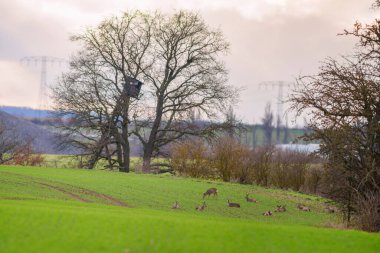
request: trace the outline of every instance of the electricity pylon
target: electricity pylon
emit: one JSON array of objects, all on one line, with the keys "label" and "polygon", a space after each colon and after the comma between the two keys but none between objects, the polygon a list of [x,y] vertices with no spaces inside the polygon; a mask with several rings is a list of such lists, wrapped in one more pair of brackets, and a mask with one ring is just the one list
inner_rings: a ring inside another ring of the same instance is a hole
[{"label": "electricity pylon", "polygon": [[[283,98],[284,94],[284,88],[292,86],[290,82],[280,81],[265,81],[267,82],[262,82],[259,84],[259,88],[263,87],[262,86],[266,87],[271,86],[273,90],[274,89],[276,88],[278,89],[277,100],[277,113],[276,126],[277,130],[276,135],[276,141],[278,145],[280,142],[280,130],[283,117],[284,117],[283,112],[283,106],[284,102]],[[286,129],[288,126],[288,118],[286,114]],[[287,139],[287,134],[286,132],[284,139],[284,140]]]},{"label": "electricity pylon", "polygon": [[56,63],[60,65],[63,63],[66,63],[66,60],[61,58],[48,56],[26,56],[28,57],[23,57],[20,61],[21,63],[25,63],[29,66],[33,61],[35,65],[41,65],[40,80],[39,94],[38,103],[38,108],[42,110],[46,109],[47,103],[47,64],[49,63],[52,65]]}]

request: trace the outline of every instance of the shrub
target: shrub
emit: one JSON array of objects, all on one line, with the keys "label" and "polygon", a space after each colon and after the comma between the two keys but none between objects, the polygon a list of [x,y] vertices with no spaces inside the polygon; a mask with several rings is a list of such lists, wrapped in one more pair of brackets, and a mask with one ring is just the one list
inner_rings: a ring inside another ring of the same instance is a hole
[{"label": "shrub", "polygon": [[217,171],[220,178],[224,181],[238,181],[245,184],[248,180],[249,174],[249,149],[241,144],[235,139],[230,137],[223,137],[218,139],[213,143],[212,148],[212,158],[213,164]]},{"label": "shrub", "polygon": [[315,157],[304,152],[277,149],[273,146],[269,146],[259,147],[252,150],[238,142],[236,139],[229,137],[222,137],[217,139],[210,145],[200,139],[187,140],[183,142],[173,145],[171,149],[171,166],[177,174],[187,176],[219,179],[230,182],[237,182],[245,184],[250,184],[255,183],[264,187],[271,186],[298,191],[302,191],[310,193],[316,193],[320,187],[324,168],[315,164],[311,165]]},{"label": "shrub", "polygon": [[320,187],[321,189],[323,174],[324,173],[323,166],[317,164],[313,164],[306,170],[304,186],[302,187],[302,191],[309,193],[317,194],[318,193],[322,193]]},{"label": "shrub", "polygon": [[270,173],[272,166],[273,155],[275,150],[273,146],[266,146],[262,147],[259,147],[251,151],[250,158],[252,169],[251,173],[252,173],[253,182],[254,182],[259,185],[264,186],[269,186],[270,178]]},{"label": "shrub", "polygon": [[356,201],[356,211],[355,222],[358,227],[363,230],[371,232],[376,232],[380,231],[380,192],[369,192],[358,196]]},{"label": "shrub", "polygon": [[306,153],[301,151],[287,150],[283,150],[277,149],[273,161],[273,166],[271,172],[271,184],[276,187],[295,190],[295,191],[299,191],[304,185],[306,178],[306,174],[309,169],[309,165],[311,161],[311,156]]},{"label": "shrub", "polygon": [[41,165],[44,161],[44,157],[40,154],[36,154],[34,153],[30,143],[24,145],[20,146],[16,149],[15,150],[12,155],[13,159],[9,161],[9,164],[21,165],[26,166],[37,166]]},{"label": "shrub", "polygon": [[199,139],[195,139],[193,140],[187,140],[183,142],[172,145],[171,152],[171,160],[170,164],[175,172],[180,175],[184,175],[194,177],[214,178],[214,173],[210,165],[209,154],[209,149],[205,142]]}]

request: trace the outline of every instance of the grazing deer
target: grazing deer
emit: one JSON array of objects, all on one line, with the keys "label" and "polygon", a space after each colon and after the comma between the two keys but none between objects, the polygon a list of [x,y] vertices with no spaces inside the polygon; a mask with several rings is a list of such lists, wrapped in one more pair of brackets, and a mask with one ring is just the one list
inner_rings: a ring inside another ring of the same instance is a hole
[{"label": "grazing deer", "polygon": [[266,216],[272,216],[273,215],[271,211],[270,210],[265,212],[261,215]]},{"label": "grazing deer", "polygon": [[196,210],[199,211],[203,211],[207,206],[205,202],[202,203],[204,204],[200,206],[196,206]]},{"label": "grazing deer", "polygon": [[298,204],[297,206],[299,210],[304,211],[309,211],[310,213],[311,209],[310,208],[302,204]]},{"label": "grazing deer", "polygon": [[175,202],[172,207],[172,209],[179,209],[180,207],[179,203],[177,202],[179,201],[175,201]]},{"label": "grazing deer", "polygon": [[326,211],[329,213],[334,213],[338,211],[336,207],[332,207],[328,206],[327,208],[326,206]]},{"label": "grazing deer", "polygon": [[250,198],[248,192],[245,197],[247,202],[251,202],[255,203],[258,201],[254,198]]},{"label": "grazing deer", "polygon": [[286,206],[284,205],[285,206],[277,205],[277,207],[275,211],[276,212],[286,212]]},{"label": "grazing deer", "polygon": [[203,194],[203,199],[207,196],[212,196],[210,195],[217,196],[218,191],[217,190],[216,188],[210,188],[204,193]]},{"label": "grazing deer", "polygon": [[306,207],[302,204],[297,204],[297,208],[301,210],[304,208],[302,207]]},{"label": "grazing deer", "polygon": [[240,204],[236,203],[231,203],[228,199],[228,207],[233,207],[240,208]]}]

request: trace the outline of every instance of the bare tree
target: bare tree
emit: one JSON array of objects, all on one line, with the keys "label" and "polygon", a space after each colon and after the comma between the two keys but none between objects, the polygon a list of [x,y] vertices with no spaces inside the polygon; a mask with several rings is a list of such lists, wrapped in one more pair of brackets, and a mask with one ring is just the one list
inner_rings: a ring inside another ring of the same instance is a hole
[{"label": "bare tree", "polygon": [[280,144],[281,140],[280,142],[280,138],[281,130],[282,126],[281,126],[282,124],[280,115],[277,115],[276,124],[276,144]]},{"label": "bare tree", "polygon": [[[237,119],[233,109],[232,106],[230,106],[225,114],[225,120],[226,122],[230,122],[231,125],[237,125],[238,120]],[[227,130],[227,134],[231,139],[235,137],[235,130],[237,130],[238,129],[230,128],[228,129]]]},{"label": "bare tree", "polygon": [[380,6],[380,0],[375,0],[372,6],[374,9],[379,8]]},{"label": "bare tree", "polygon": [[136,78],[152,64],[151,56],[147,53],[151,43],[152,29],[155,25],[154,16],[147,15],[137,11],[135,12],[125,13],[120,17],[115,16],[105,20],[94,28],[89,28],[84,32],[72,37],[73,41],[81,42],[82,48],[71,61],[71,70],[63,76],[54,92],[57,110],[61,116],[68,116],[73,124],[63,125],[64,131],[71,142],[83,149],[84,154],[89,156],[88,167],[93,168],[97,161],[101,158],[107,157],[110,166],[112,158],[116,152],[118,166],[122,172],[129,172],[130,147],[129,142],[130,131],[129,126],[131,113],[134,104],[127,92],[124,82],[132,78]]},{"label": "bare tree", "polygon": [[[360,38],[355,55],[344,57],[338,60],[329,58],[321,65],[318,75],[302,77],[298,81],[298,88],[292,96],[293,108],[299,112],[306,112],[309,116],[308,126],[313,130],[306,139],[314,139],[322,141],[320,151],[328,159],[327,170],[327,180],[330,184],[330,194],[341,202],[345,208],[347,221],[350,221],[352,212],[360,210],[360,203],[372,194],[379,196],[380,192],[380,67],[380,21],[376,20],[372,25],[355,24],[353,31],[344,33]],[[374,229],[379,230],[380,221],[373,221]],[[378,213],[373,217],[379,217]],[[379,206],[376,212],[380,211]]]},{"label": "bare tree", "polygon": [[[152,156],[157,155],[162,147],[187,135],[205,135],[210,134],[226,125],[213,123],[201,124],[190,120],[191,111],[197,109],[207,119],[214,118],[230,104],[236,93],[226,85],[227,72],[219,56],[227,51],[228,45],[220,31],[210,29],[197,13],[179,12],[171,16],[158,13],[144,13],[137,11],[124,13],[121,17],[115,16],[105,20],[96,27],[88,29],[82,33],[71,38],[81,43],[82,49],[72,60],[70,71],[63,76],[58,87],[54,93],[57,111],[71,119],[74,123],[63,127],[71,142],[82,148],[89,157],[87,166],[92,168],[100,158],[107,158],[110,167],[115,161],[122,171],[129,172],[129,155],[130,151],[129,138],[133,133],[141,141],[144,150],[143,161],[143,172],[149,171]],[[130,98],[123,82],[129,78],[138,79],[145,83],[142,98],[138,101]],[[116,153],[117,159],[112,159]]]},{"label": "bare tree", "polygon": [[43,161],[43,157],[40,155],[35,153],[32,147],[33,138],[29,136],[22,136],[5,120],[0,119],[0,164],[6,164],[29,165],[38,165]]},{"label": "bare tree", "polygon": [[13,158],[13,154],[15,150],[20,144],[17,137],[12,134],[10,134],[10,132],[2,121],[0,121],[0,164],[2,164],[12,160]]},{"label": "bare tree", "polygon": [[258,127],[257,125],[253,123],[252,126],[252,148],[256,148],[257,144],[257,131]]},{"label": "bare tree", "polygon": [[141,120],[141,114],[136,114],[135,127],[134,133],[140,140],[144,147],[143,164],[143,172],[149,171],[152,156],[157,155],[162,147],[187,135],[193,135],[198,136],[207,135],[227,126],[222,124],[209,123],[201,125],[192,123],[190,117],[192,110],[196,109],[207,119],[214,119],[227,109],[236,94],[233,89],[226,85],[227,79],[227,73],[224,63],[220,60],[220,56],[226,53],[229,46],[220,31],[209,28],[198,14],[182,11],[170,16],[160,16],[154,35],[154,49],[152,56],[154,64],[143,70],[143,78],[149,86],[147,103],[152,111],[150,115],[145,114],[145,120]]},{"label": "bare tree", "polygon": [[265,111],[264,116],[262,119],[263,128],[264,132],[264,142],[267,146],[272,144],[272,140],[273,124],[273,114],[271,110],[271,106],[269,102],[265,107]]},{"label": "bare tree", "polygon": [[284,133],[283,142],[284,144],[288,144],[289,140],[289,130],[288,119],[286,116],[286,122],[284,128]]}]

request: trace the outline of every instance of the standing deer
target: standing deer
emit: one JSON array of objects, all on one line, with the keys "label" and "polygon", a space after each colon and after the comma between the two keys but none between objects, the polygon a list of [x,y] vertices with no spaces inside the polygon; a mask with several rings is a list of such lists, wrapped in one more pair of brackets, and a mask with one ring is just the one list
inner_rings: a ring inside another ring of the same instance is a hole
[{"label": "standing deer", "polygon": [[179,203],[177,202],[179,201],[175,201],[175,202],[172,207],[172,209],[179,209],[180,207]]},{"label": "standing deer", "polygon": [[217,190],[216,188],[210,188],[204,193],[203,194],[203,199],[207,196],[212,196],[210,195],[217,196],[218,191]]},{"label": "standing deer", "polygon": [[228,199],[228,207],[233,207],[240,208],[240,204],[236,203],[231,203]]},{"label": "standing deer", "polygon": [[203,211],[207,206],[205,202],[202,203],[204,204],[200,206],[196,206],[196,210],[199,211]]},{"label": "standing deer", "polygon": [[256,202],[258,201],[254,198],[250,198],[248,193],[247,192],[245,197],[247,202],[257,203]]}]

